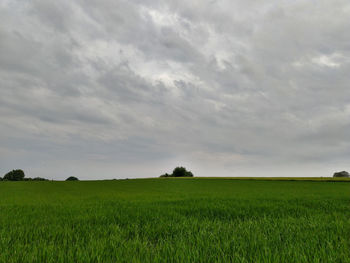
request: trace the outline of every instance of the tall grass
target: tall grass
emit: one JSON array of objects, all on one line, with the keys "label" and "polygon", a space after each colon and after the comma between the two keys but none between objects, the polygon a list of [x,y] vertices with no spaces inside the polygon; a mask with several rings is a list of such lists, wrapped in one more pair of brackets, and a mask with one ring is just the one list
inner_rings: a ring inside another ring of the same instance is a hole
[{"label": "tall grass", "polygon": [[0,262],[290,262],[350,262],[350,183],[344,182],[279,181],[203,179],[141,179],[135,180],[100,181],[88,182],[0,182]]}]

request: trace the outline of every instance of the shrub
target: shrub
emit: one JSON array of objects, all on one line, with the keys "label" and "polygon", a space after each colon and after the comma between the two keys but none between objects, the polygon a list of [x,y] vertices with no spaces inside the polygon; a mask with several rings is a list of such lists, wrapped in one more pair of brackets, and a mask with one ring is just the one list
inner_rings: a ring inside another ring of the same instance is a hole
[{"label": "shrub", "polygon": [[167,173],[163,174],[159,177],[170,177],[171,175]]},{"label": "shrub", "polygon": [[340,172],[335,172],[333,175],[333,177],[350,177],[350,174],[346,171],[342,171]]},{"label": "shrub", "polygon": [[24,170],[16,169],[18,170],[13,170],[4,175],[3,180],[14,181],[23,181],[23,180],[25,176],[24,172],[22,171]]},{"label": "shrub", "polygon": [[77,177],[71,176],[67,178],[66,181],[79,181],[79,179]]}]

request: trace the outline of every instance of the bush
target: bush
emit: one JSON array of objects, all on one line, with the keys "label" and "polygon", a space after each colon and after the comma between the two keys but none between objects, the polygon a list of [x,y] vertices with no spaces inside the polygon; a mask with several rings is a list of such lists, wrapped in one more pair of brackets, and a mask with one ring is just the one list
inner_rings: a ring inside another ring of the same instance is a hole
[{"label": "bush", "polygon": [[77,177],[71,176],[67,178],[66,181],[79,181],[79,179]]},{"label": "bush", "polygon": [[342,171],[340,172],[335,172],[333,175],[333,177],[350,177],[350,174],[346,171]]},{"label": "bush", "polygon": [[14,181],[23,181],[23,180],[25,176],[24,172],[22,171],[24,170],[16,169],[18,170],[13,170],[9,172],[5,175],[4,174],[3,180]]},{"label": "bush", "polygon": [[160,176],[161,177],[193,177],[193,175],[191,171],[187,171],[186,168],[182,167],[176,167],[173,171],[173,173],[171,174],[166,173]]}]

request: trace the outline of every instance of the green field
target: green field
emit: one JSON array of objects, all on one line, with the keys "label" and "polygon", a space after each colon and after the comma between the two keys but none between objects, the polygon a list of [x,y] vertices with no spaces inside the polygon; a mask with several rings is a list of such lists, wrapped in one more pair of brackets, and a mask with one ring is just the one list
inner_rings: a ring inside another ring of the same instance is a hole
[{"label": "green field", "polygon": [[0,262],[178,262],[310,262],[350,262],[350,182],[300,181],[211,179],[151,179],[67,182],[0,182]]}]

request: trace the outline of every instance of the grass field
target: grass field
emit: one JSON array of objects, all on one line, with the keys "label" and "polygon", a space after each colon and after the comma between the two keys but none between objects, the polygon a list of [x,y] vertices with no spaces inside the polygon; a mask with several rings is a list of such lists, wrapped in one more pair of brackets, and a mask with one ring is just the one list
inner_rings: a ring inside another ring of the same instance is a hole
[{"label": "grass field", "polygon": [[0,182],[0,262],[255,262],[343,262],[350,262],[350,182],[256,180],[229,180],[228,179],[151,179],[67,182]]}]

